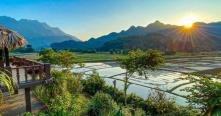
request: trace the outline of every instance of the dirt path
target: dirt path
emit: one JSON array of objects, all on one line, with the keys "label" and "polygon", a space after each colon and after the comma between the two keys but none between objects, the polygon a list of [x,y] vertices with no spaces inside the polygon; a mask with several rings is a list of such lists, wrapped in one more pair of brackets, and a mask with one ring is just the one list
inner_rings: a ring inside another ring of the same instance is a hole
[{"label": "dirt path", "polygon": [[[24,90],[19,90],[19,94],[8,96],[4,98],[4,102],[0,107],[0,112],[2,112],[2,116],[20,116],[25,113],[25,99]],[[42,104],[36,100],[36,98],[32,96],[31,103],[32,101],[32,112],[34,113],[38,112],[43,108],[43,104]]]}]

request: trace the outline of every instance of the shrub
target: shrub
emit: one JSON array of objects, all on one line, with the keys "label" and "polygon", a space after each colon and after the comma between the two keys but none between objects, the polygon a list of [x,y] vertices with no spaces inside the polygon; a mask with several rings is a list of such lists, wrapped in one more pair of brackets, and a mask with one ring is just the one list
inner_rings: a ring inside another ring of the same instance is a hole
[{"label": "shrub", "polygon": [[86,115],[89,102],[89,100],[83,95],[76,95],[73,97],[72,106],[72,115],[77,116],[81,116]]},{"label": "shrub", "polygon": [[122,103],[123,105],[124,100],[124,96],[123,91],[121,91],[117,89],[112,86],[105,85],[102,90],[103,90],[103,92],[108,94],[111,95],[114,100],[118,103]]},{"label": "shrub", "polygon": [[30,113],[31,112],[26,112],[25,111],[24,116],[49,116],[49,115],[42,112],[40,112],[36,114]]},{"label": "shrub", "polygon": [[46,89],[47,93],[50,93],[50,96],[53,98],[57,96],[57,95],[61,95],[65,94],[66,91],[68,91],[67,88],[67,82],[66,77],[71,75],[70,74],[70,73],[66,71],[55,71],[55,70],[51,72],[53,79],[53,83],[50,83],[50,84],[45,87],[47,87]]},{"label": "shrub", "polygon": [[174,101],[170,98],[167,97],[164,92],[157,91],[153,91],[145,102],[146,102],[145,106],[144,108],[147,114],[156,115],[164,115],[175,116],[179,114],[183,116],[193,116],[197,115],[197,112],[190,107],[184,107],[176,105],[175,101]]},{"label": "shrub", "polygon": [[135,111],[135,116],[146,116],[146,114],[144,110],[140,108],[136,108]]},{"label": "shrub", "polygon": [[[10,77],[5,73],[1,71],[0,72],[0,85],[2,86],[9,91],[10,94],[14,92],[13,86],[12,82],[13,82],[12,78]],[[3,94],[1,88],[0,91],[0,105],[3,101]]]},{"label": "shrub", "polygon": [[33,94],[35,96],[39,99],[44,103],[48,103],[50,99],[50,94],[46,92],[48,91],[46,90],[47,88],[45,86],[41,85],[39,86],[38,86],[34,89]]},{"label": "shrub", "polygon": [[35,88],[34,95],[38,97],[40,99],[45,103],[50,102],[48,101],[52,98],[58,97],[57,96],[66,94],[67,93],[78,94],[82,92],[83,86],[81,82],[81,74],[72,74],[71,72],[67,71],[52,71],[53,83],[51,83],[48,85],[43,86],[39,86]]},{"label": "shrub", "polygon": [[166,96],[165,93],[158,91],[152,91],[150,95],[146,101],[147,106],[152,110],[151,112],[155,114],[163,114],[176,110],[175,103],[175,102]]},{"label": "shrub", "polygon": [[122,115],[125,116],[146,116],[146,115],[145,111],[140,108],[137,108],[135,109],[131,107],[127,106],[125,107],[123,107],[122,110]]},{"label": "shrub", "polygon": [[74,74],[70,74],[70,76],[67,76],[67,81],[66,79],[67,83],[67,88],[70,93],[74,94],[78,94],[82,93],[83,89],[82,79],[82,75],[80,74],[76,74],[78,73]]},{"label": "shrub", "polygon": [[[195,84],[191,87],[188,87],[184,89],[186,91],[192,93],[186,97],[188,98],[188,99],[191,104],[195,105],[195,104],[200,106],[201,112],[205,114],[203,115],[217,115],[213,113],[220,112],[221,112],[221,82],[215,79],[215,77],[212,78],[210,77],[200,75],[190,75],[187,79],[191,80],[189,81]],[[197,76],[197,78],[195,77]]]},{"label": "shrub", "polygon": [[51,72],[53,78],[52,79],[53,83],[51,83],[47,85],[43,86],[39,86],[35,88],[34,95],[36,96],[44,102],[46,103],[50,101],[49,100],[54,98],[60,95],[66,94],[67,91],[68,93],[67,84],[67,76],[70,76],[69,72],[63,71],[55,71],[55,70]]},{"label": "shrub", "polygon": [[105,86],[105,82],[97,73],[93,72],[92,76],[91,74],[90,76],[84,83],[84,91],[91,95],[94,95],[96,92],[101,91],[104,86]]},{"label": "shrub", "polygon": [[101,93],[102,92],[97,92],[93,97],[91,100],[91,101],[88,108],[88,115],[93,116],[102,116],[111,114],[117,110],[118,108],[117,103],[113,100],[109,94]]},{"label": "shrub", "polygon": [[143,103],[144,105],[144,99],[140,97],[133,93],[128,95],[127,96],[127,103],[132,106],[135,107],[141,107],[142,105]]},{"label": "shrub", "polygon": [[70,93],[66,92],[66,93],[59,96],[57,96],[53,99],[50,100],[50,103],[52,103],[48,105],[49,107],[48,112],[59,113],[61,112],[66,113],[70,112],[70,110],[72,103],[72,95]]}]

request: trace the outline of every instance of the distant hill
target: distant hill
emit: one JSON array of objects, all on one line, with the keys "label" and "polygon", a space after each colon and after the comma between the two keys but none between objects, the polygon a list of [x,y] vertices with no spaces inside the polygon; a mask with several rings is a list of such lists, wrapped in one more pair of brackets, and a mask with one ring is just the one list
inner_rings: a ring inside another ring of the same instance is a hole
[{"label": "distant hill", "polygon": [[60,30],[59,28],[51,27],[45,23],[38,22],[37,20],[28,20],[26,19],[16,20],[12,18],[4,16],[0,16],[0,25],[4,26],[15,31],[16,31],[25,37],[30,44],[36,49],[38,49],[44,47],[50,47],[50,44],[60,42],[72,40],[75,41],[80,41],[79,39],[71,35],[69,35]]},{"label": "distant hill", "polygon": [[208,51],[221,50],[221,22],[216,22],[207,24],[201,22],[195,23],[193,27],[188,29],[181,26],[179,26],[164,24],[158,21],[152,23],[145,27],[137,26],[139,27],[131,26],[128,30],[119,32],[120,33],[113,32],[107,35],[102,36],[98,38],[93,38],[83,43],[83,42],[78,43],[74,41],[71,41],[58,43],[52,46],[58,48],[56,49],[69,48],[73,49],[77,48],[96,49],[102,51],[108,51],[112,49],[138,49],[136,48],[145,49],[154,48],[159,49],[165,51],[181,51],[185,52],[200,51]]},{"label": "distant hill", "polygon": [[125,32],[124,30],[118,33],[114,32],[113,32],[107,35],[102,36],[98,38],[92,38],[85,42],[88,46],[93,46],[94,48],[98,48],[104,45],[104,43],[114,40],[118,39],[119,38],[131,36],[139,36],[146,35],[148,33],[160,31],[165,29],[172,28],[176,27],[177,26],[166,24],[164,24],[158,21],[154,21],[156,22],[150,24],[145,27],[139,26],[138,27],[132,26],[127,30]]},{"label": "distant hill", "polygon": [[92,48],[88,46],[84,43],[80,41],[67,40],[69,41],[65,41],[57,43],[52,43],[51,46],[52,48],[58,50],[62,49],[66,49],[81,50],[88,50]]},{"label": "distant hill", "polygon": [[124,49],[128,50],[135,49],[144,49],[157,48],[164,51],[165,50],[169,47],[169,43],[165,42],[167,41],[171,41],[172,39],[163,35],[159,33],[148,33],[150,34],[139,36],[130,36],[121,38],[107,42],[101,47],[99,49],[102,51],[107,51],[115,49]]},{"label": "distant hill", "polygon": [[154,48],[159,49],[163,51],[172,51],[189,52],[206,51],[210,51],[221,50],[221,27],[220,22],[216,22],[218,23],[212,23],[208,24],[202,23],[195,23],[192,28],[185,28],[181,26],[177,26],[172,28],[163,29],[165,30],[156,31],[153,33],[148,33],[145,35],[122,37],[118,39],[107,42],[99,49],[107,51],[113,49],[145,49]]}]

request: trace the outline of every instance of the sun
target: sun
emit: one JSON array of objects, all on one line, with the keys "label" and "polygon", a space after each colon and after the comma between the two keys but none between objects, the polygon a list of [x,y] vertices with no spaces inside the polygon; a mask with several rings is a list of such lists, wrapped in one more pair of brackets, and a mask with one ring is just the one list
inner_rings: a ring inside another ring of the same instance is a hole
[{"label": "sun", "polygon": [[198,21],[197,17],[192,15],[193,16],[190,16],[186,17],[181,20],[181,25],[187,28],[191,28],[193,24],[194,23]]}]

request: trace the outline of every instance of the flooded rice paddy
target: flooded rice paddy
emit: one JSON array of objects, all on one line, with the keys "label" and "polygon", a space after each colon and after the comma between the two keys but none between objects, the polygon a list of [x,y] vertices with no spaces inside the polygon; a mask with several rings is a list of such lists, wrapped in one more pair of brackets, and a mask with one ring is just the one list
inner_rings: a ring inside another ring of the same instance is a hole
[{"label": "flooded rice paddy", "polygon": [[[134,74],[132,78],[131,77],[129,81],[131,84],[128,89],[128,93],[134,93],[142,97],[142,98],[146,98],[149,96],[150,92],[154,90],[158,90],[166,93],[167,96],[173,99],[180,105],[188,105],[187,101],[184,97],[190,93],[181,90],[185,88],[193,85],[193,83],[191,83],[187,80],[183,79],[188,76],[186,75],[189,73],[207,70],[219,68],[221,67],[221,57],[206,57],[204,58],[183,58],[175,59],[171,60],[158,70],[154,71],[149,71],[148,75],[148,79],[144,79],[146,78],[141,76]],[[78,72],[83,73],[86,75],[92,74],[93,70],[94,71],[98,72],[100,76],[102,76],[108,85],[113,85],[113,81],[117,79],[117,82],[116,87],[121,90],[123,90],[123,82],[125,70],[121,68],[120,67],[116,62],[101,62],[97,63],[85,63],[85,67],[81,68],[80,67],[76,67],[72,69],[72,72]]]}]

